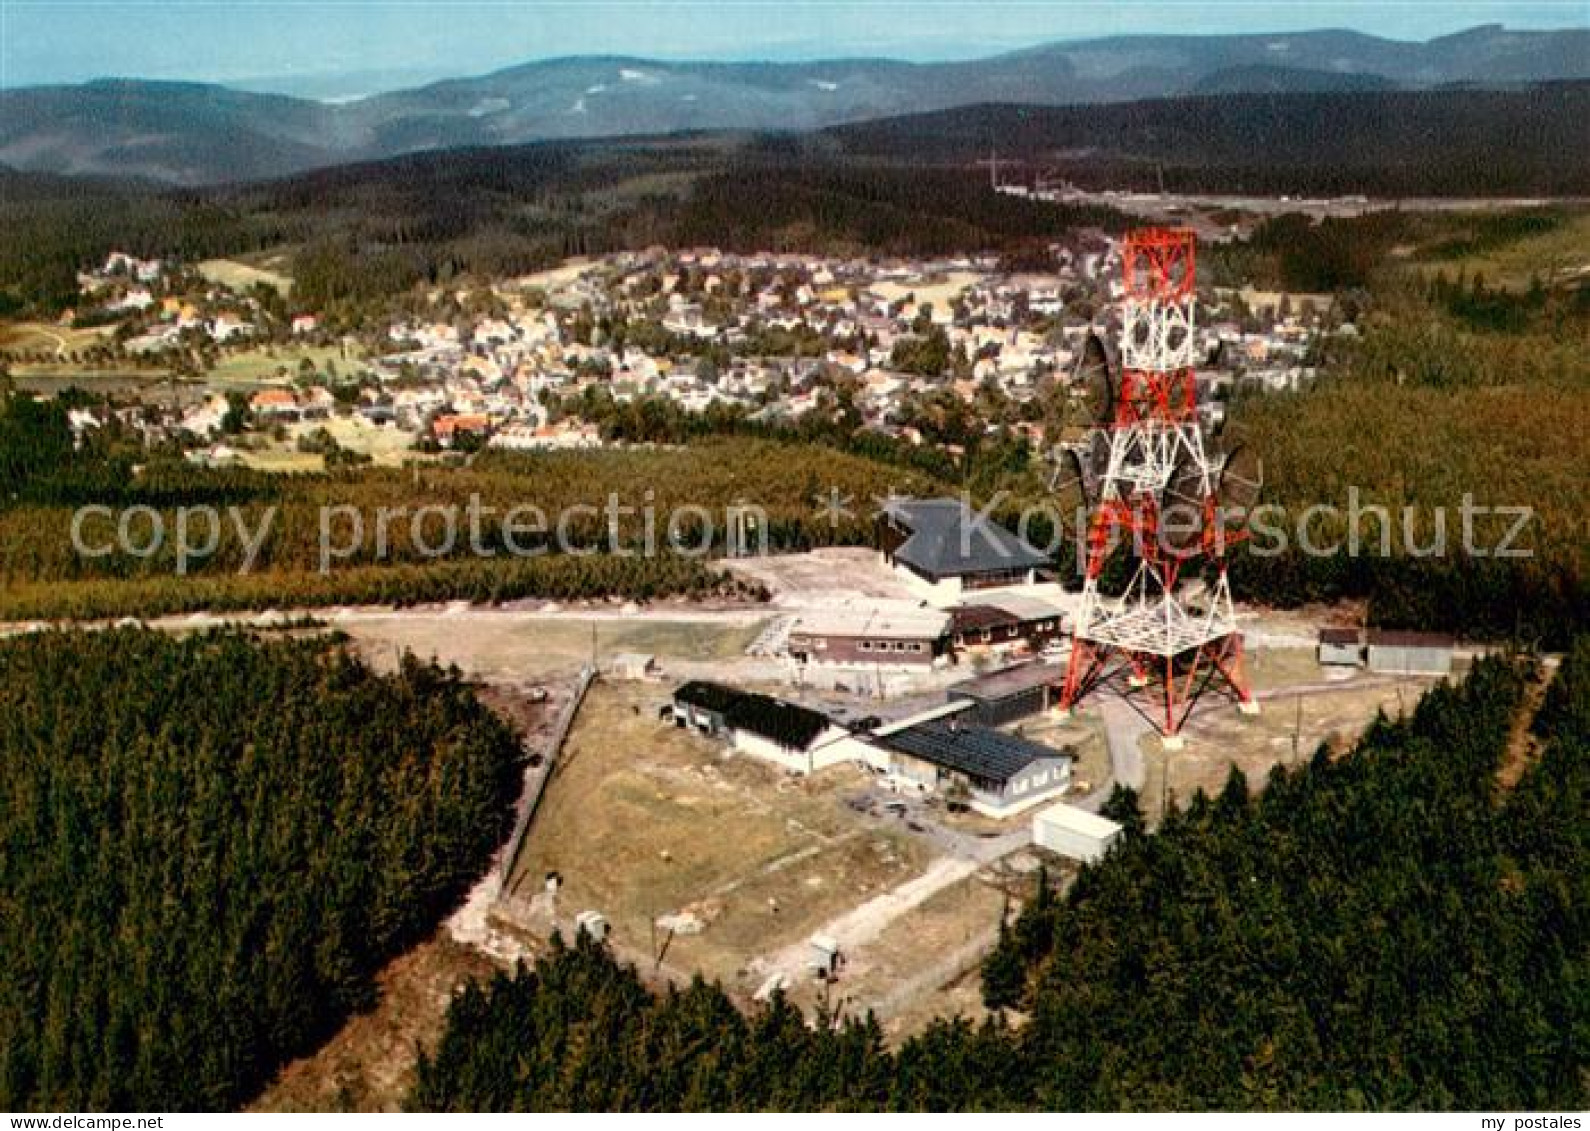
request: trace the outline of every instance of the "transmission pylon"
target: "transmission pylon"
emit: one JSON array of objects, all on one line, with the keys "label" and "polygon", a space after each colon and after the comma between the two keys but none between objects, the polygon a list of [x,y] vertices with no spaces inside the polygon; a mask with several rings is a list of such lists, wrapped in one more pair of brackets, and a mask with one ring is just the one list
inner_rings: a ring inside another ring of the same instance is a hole
[{"label": "transmission pylon", "polygon": [[1125,696],[1162,735],[1168,749],[1181,746],[1181,728],[1199,698],[1210,691],[1227,694],[1246,714],[1258,711],[1242,671],[1242,647],[1227,573],[1226,552],[1241,536],[1221,502],[1226,463],[1209,455],[1197,409],[1195,366],[1195,238],[1190,230],[1144,229],[1128,233],[1123,246],[1123,296],[1119,375],[1110,416],[1085,449],[1091,453],[1092,505],[1087,528],[1083,590],[1060,705],[1065,710],[1097,688],[1108,687]]}]

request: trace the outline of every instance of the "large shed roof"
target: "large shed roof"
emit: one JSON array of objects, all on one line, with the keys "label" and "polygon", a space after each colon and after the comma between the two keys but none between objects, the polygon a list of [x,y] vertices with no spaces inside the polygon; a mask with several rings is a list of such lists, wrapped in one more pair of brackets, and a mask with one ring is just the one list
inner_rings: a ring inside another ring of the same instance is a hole
[{"label": "large shed roof", "polygon": [[964,696],[983,701],[997,700],[1024,693],[1040,687],[1060,685],[1065,680],[1066,665],[1037,661],[1027,661],[955,683],[945,690],[949,697]]},{"label": "large shed roof", "polygon": [[982,780],[1004,784],[1036,762],[1044,759],[1073,756],[1069,752],[1041,745],[994,729],[939,720],[931,720],[887,735],[875,736],[875,740],[897,751]]},{"label": "large shed roof", "polygon": [[675,700],[722,715],[726,725],[734,729],[747,731],[791,749],[805,749],[830,726],[830,720],[819,712],[760,693],[743,691],[708,681],[691,681],[678,688],[674,695]]}]

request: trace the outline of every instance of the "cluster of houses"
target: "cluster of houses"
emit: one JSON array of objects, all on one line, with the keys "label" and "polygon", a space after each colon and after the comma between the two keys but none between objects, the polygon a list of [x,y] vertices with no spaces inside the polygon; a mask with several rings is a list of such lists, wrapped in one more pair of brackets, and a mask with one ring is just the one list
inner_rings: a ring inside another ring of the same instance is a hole
[{"label": "cluster of houses", "polygon": [[[824,405],[836,383],[847,383],[864,427],[920,443],[923,439],[903,409],[912,398],[947,391],[969,403],[990,390],[1019,403],[1034,398],[1048,377],[1068,378],[1091,323],[1091,313],[1116,298],[1115,245],[1101,236],[1087,251],[1056,247],[1052,272],[1006,273],[992,257],[966,256],[924,261],[888,261],[771,254],[738,255],[712,250],[626,252],[596,260],[550,279],[498,285],[494,312],[467,319],[397,322],[385,332],[394,349],[367,362],[381,382],[428,393],[426,401],[390,404],[401,427],[429,426],[444,447],[459,434],[452,417],[486,417],[469,430],[487,440],[511,430],[505,447],[563,446],[585,440],[550,431],[548,403],[598,389],[620,404],[642,397],[664,398],[688,413],[735,405],[760,418],[796,420]],[[1281,391],[1313,378],[1303,359],[1317,319],[1307,312],[1259,326],[1217,317],[1200,330],[1211,365],[1201,372],[1209,412],[1218,416],[1223,393],[1240,384]],[[900,343],[941,334],[955,363],[940,374],[913,372],[897,364]],[[1042,425],[1026,425],[1040,442]]]},{"label": "cluster of houses", "polygon": [[155,353],[179,347],[186,339],[222,344],[243,342],[256,336],[260,307],[256,298],[220,284],[211,284],[174,263],[157,258],[143,259],[114,250],[99,267],[76,274],[81,304],[63,313],[63,321],[70,324],[124,320],[130,323],[124,346],[129,353]]},{"label": "cluster of houses", "polygon": [[[925,442],[912,406],[948,394],[970,404],[989,394],[1024,403],[1071,374],[1095,315],[1119,297],[1115,241],[1095,234],[1052,250],[1050,270],[1007,271],[993,255],[913,260],[651,249],[578,262],[549,273],[435,295],[430,318],[407,315],[361,332],[366,354],[334,379],[359,381],[358,393],[339,406],[313,389],[334,380],[330,374],[301,374],[254,405],[256,421],[273,426],[317,419],[323,413],[350,413],[443,447],[491,445],[520,450],[595,446],[599,429],[567,409],[593,390],[621,405],[643,397],[667,400],[688,414],[733,405],[758,419],[791,421],[834,406],[841,386],[865,428],[915,443]],[[179,265],[114,252],[102,266],[78,277],[85,303],[100,313],[126,316],[125,349],[150,354],[203,341],[222,346],[254,339],[264,315],[254,294],[205,281]],[[1218,426],[1225,393],[1240,385],[1283,391],[1313,378],[1304,361],[1319,311],[1276,313],[1268,325],[1219,315],[1199,328],[1208,365],[1199,372],[1206,423]],[[940,338],[948,361],[935,373],[904,360],[901,349],[929,338]],[[312,310],[290,316],[292,337],[321,339],[321,318]],[[167,425],[204,437],[216,414],[204,409]],[[1037,445],[1045,441],[1042,424],[1030,419],[1017,428]],[[904,547],[901,561],[914,568],[918,548]]]}]

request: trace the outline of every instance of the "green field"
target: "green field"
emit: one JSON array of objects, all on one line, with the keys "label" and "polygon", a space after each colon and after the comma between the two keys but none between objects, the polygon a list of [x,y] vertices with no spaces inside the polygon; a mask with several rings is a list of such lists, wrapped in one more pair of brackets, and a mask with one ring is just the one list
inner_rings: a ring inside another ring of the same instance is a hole
[{"label": "green field", "polygon": [[1461,273],[1468,278],[1482,274],[1488,285],[1522,289],[1537,277],[1546,285],[1590,277],[1590,211],[1580,211],[1564,218],[1563,222],[1548,230],[1521,236],[1494,246],[1483,246],[1490,241],[1479,241],[1477,246],[1465,249],[1461,238],[1421,250],[1412,261],[1420,275],[1431,276],[1440,271],[1451,277]]},{"label": "green field", "polygon": [[197,264],[196,269],[206,280],[241,292],[257,284],[268,285],[285,294],[291,289],[293,280],[288,276],[232,259],[208,259]]},{"label": "green field", "polygon": [[345,355],[341,346],[296,346],[280,347],[260,346],[224,356],[206,376],[211,383],[222,386],[286,382],[296,376],[301,361],[307,358],[320,370],[329,362],[335,363],[339,373],[346,375],[356,372],[363,358],[351,346]]},{"label": "green field", "polygon": [[99,327],[82,329],[42,322],[19,322],[0,326],[0,351],[11,353],[53,351],[63,355],[89,348],[103,341],[110,333],[109,328]]}]

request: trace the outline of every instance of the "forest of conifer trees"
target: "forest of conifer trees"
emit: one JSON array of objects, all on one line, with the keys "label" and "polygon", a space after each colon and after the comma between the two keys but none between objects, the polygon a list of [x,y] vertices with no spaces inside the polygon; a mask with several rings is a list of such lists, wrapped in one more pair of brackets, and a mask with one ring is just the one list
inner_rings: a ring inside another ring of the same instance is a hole
[{"label": "forest of conifer trees", "polygon": [[0,644],[0,1038],[0,1109],[125,1110],[233,1109],[254,1095],[286,1060],[314,1049],[352,1013],[373,1003],[376,970],[428,934],[480,873],[507,831],[523,760],[514,732],[484,709],[456,675],[407,659],[392,676],[376,675],[326,638],[264,640],[231,633],[187,637],[118,630],[22,636]]}]

